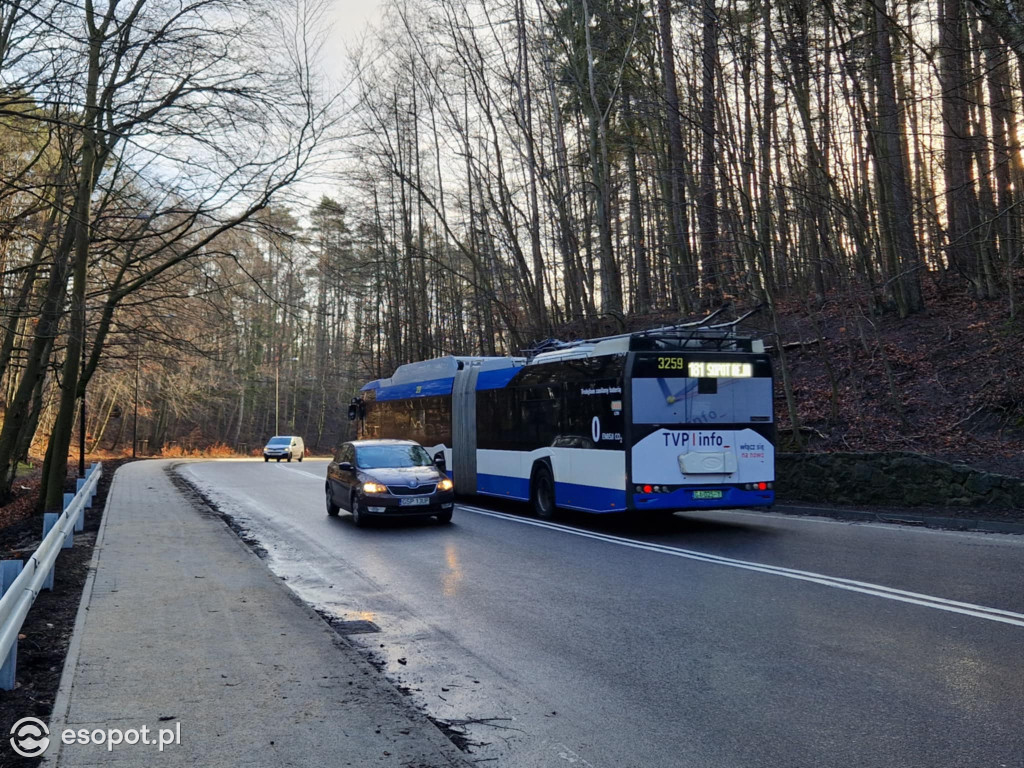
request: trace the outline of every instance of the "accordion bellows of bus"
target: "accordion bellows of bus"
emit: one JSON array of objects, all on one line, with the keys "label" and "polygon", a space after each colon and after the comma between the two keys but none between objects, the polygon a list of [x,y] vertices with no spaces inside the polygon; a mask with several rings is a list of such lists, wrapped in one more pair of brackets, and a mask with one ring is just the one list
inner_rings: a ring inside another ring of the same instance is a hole
[{"label": "accordion bellows of bus", "polygon": [[774,429],[772,364],[760,340],[736,335],[736,321],[711,326],[710,317],[696,323],[579,342],[551,342],[528,357],[446,357],[400,366],[392,377],[365,384],[349,413],[360,421],[360,437],[413,438],[435,457],[441,453],[458,492],[530,501],[539,515],[549,518],[558,507],[596,513],[768,506],[774,502]]}]

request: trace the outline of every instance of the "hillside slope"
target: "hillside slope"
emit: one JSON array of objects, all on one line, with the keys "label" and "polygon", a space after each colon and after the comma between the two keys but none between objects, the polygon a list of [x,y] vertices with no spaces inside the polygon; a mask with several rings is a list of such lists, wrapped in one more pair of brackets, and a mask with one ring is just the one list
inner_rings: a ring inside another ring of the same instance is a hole
[{"label": "hillside slope", "polygon": [[[782,451],[911,451],[993,472],[1024,478],[1024,313],[1011,323],[1006,300],[977,302],[958,290],[946,290],[937,282],[925,281],[926,311],[901,320],[895,313],[872,315],[859,310],[860,300],[843,295],[830,295],[820,308],[792,301],[778,304],[781,339],[801,427],[799,445],[795,438],[784,392],[778,340],[766,310],[755,315],[742,326],[742,331],[762,336],[775,357],[776,409]],[[555,335],[563,339],[611,335],[625,330],[634,331],[680,322],[677,316],[652,315],[563,326]]]},{"label": "hillside slope", "polygon": [[[818,451],[913,451],[995,472],[1024,478],[1024,317],[1009,321],[1006,301],[977,302],[959,293],[944,293],[935,284],[929,286],[926,311],[901,320],[895,314],[870,317],[853,311],[841,297],[831,297],[818,312],[790,305],[780,308],[783,342],[791,375],[806,450]],[[783,435],[792,444],[791,421],[777,371],[777,414]]]}]

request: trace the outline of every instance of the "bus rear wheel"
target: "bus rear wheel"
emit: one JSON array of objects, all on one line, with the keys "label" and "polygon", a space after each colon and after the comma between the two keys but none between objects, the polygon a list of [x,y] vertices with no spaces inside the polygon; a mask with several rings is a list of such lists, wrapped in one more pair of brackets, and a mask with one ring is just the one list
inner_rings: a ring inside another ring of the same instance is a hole
[{"label": "bus rear wheel", "polygon": [[540,519],[552,519],[555,515],[555,504],[554,483],[551,471],[545,465],[541,465],[534,473],[531,490],[533,511]]}]

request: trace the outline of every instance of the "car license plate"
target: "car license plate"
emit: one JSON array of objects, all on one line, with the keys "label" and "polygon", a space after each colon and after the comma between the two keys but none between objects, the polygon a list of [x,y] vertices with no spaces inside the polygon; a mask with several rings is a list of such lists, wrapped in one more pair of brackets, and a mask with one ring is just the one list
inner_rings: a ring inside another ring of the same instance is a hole
[{"label": "car license plate", "polygon": [[695,490],[693,493],[693,498],[699,500],[710,500],[721,499],[723,496],[723,491],[719,490]]},{"label": "car license plate", "polygon": [[417,506],[429,504],[430,499],[427,497],[405,497],[400,499],[399,504],[401,506]]}]

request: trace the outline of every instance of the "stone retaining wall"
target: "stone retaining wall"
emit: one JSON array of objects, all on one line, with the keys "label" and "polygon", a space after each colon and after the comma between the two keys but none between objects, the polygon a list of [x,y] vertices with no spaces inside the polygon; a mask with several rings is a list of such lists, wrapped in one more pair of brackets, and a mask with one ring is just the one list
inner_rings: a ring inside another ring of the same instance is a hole
[{"label": "stone retaining wall", "polygon": [[789,453],[777,454],[777,494],[780,502],[801,500],[823,503],[963,507],[991,506],[1024,508],[1024,479],[978,471],[964,464],[952,464],[911,452],[888,452],[884,453]]}]

